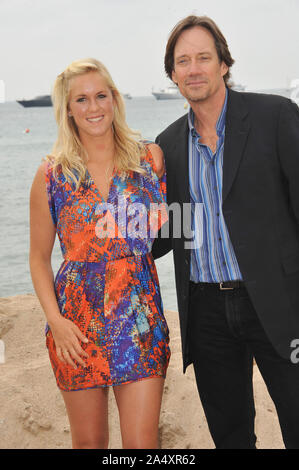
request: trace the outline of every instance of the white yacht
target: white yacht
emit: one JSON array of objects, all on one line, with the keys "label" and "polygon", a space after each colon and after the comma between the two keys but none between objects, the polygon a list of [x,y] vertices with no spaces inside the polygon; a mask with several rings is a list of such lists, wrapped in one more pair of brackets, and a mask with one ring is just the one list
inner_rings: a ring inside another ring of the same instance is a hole
[{"label": "white yacht", "polygon": [[167,87],[156,92],[152,90],[152,95],[158,100],[163,100],[180,99],[184,99],[184,98],[180,93],[176,85],[171,85]]}]

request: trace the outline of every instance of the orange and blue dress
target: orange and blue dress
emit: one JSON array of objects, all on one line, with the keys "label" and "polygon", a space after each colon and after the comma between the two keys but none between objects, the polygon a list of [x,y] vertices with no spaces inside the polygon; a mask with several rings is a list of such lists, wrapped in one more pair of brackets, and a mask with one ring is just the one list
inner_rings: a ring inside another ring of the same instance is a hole
[{"label": "orange and blue dress", "polygon": [[60,361],[57,356],[53,337],[50,328],[46,324],[46,342],[52,366],[58,387],[65,391],[120,385],[152,377],[165,377],[170,356],[168,327],[164,316],[158,278],[151,251],[152,243],[159,228],[167,221],[166,198],[166,174],[158,178],[153,158],[147,145],[147,155],[140,160],[145,174],[129,171],[124,179],[116,170],[112,178],[108,198],[104,200],[87,170],[86,177],[77,191],[74,183],[67,181],[59,166],[55,179],[51,162],[46,162],[45,167],[46,188],[51,216],[56,229],[64,259],[55,277],[54,286],[60,313],[66,318],[74,322],[88,339],[88,343],[81,343],[82,348],[87,352],[86,368],[77,363],[77,369]]}]

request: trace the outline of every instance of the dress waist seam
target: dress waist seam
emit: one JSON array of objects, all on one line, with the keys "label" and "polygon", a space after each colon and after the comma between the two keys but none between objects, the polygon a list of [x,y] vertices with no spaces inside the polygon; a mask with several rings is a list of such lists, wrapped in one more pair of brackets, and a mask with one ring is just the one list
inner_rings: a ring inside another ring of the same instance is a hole
[{"label": "dress waist seam", "polygon": [[152,256],[151,252],[146,253],[141,255],[133,255],[120,258],[116,258],[112,259],[98,261],[78,260],[66,258],[63,259],[63,263],[71,262],[72,263],[76,263],[87,264],[85,263],[92,264],[105,264],[117,261],[119,261],[134,258],[140,259],[141,258],[145,258],[149,256]]}]

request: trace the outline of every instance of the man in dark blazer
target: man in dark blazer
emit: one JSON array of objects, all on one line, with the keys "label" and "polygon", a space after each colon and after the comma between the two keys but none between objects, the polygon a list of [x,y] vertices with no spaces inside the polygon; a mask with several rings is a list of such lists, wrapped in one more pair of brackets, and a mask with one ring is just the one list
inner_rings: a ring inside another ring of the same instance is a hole
[{"label": "man in dark blazer", "polygon": [[[206,17],[189,16],[177,24],[169,37],[165,57],[165,68],[168,75],[178,86],[190,105],[190,112],[172,124],[158,136],[156,141],[164,151],[167,174],[167,201],[169,208],[174,203],[183,208],[191,204],[192,214],[189,226],[182,214],[180,218],[169,210],[169,239],[160,234],[152,247],[155,259],[173,250],[181,333],[184,371],[189,364],[193,363],[199,393],[213,439],[217,448],[255,448],[254,418],[255,414],[252,379],[253,363],[254,358],[276,407],[286,448],[299,448],[299,366],[298,361],[299,327],[299,113],[297,105],[290,100],[279,96],[234,91],[229,88],[230,68],[233,63],[225,38],[212,20]],[[198,226],[203,238],[192,249],[188,248],[189,234],[199,237]],[[184,231],[180,236],[174,233],[184,218]],[[203,208],[201,221],[194,209],[197,203]]]}]

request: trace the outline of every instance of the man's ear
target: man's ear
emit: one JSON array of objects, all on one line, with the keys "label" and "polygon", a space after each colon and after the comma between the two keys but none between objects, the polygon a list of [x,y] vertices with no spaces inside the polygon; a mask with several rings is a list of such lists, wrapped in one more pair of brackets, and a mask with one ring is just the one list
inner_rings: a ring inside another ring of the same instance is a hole
[{"label": "man's ear", "polygon": [[177,85],[177,79],[175,71],[173,69],[171,76],[173,82]]},{"label": "man's ear", "polygon": [[229,68],[223,61],[221,64],[221,73],[222,77],[228,72]]}]

